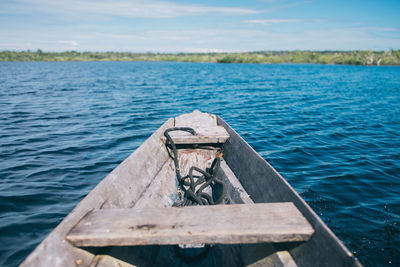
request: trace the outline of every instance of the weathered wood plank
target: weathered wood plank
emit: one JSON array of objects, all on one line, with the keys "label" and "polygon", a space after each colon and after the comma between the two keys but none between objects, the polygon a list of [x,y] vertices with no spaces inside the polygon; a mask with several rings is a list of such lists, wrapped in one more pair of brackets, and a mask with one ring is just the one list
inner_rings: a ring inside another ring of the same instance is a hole
[{"label": "weathered wood plank", "polygon": [[[96,255],[90,264],[89,267],[135,267],[135,265],[132,265],[128,263],[115,258],[108,255]],[[78,266],[80,265],[78,264],[77,264]]]},{"label": "weathered wood plank", "polygon": [[293,259],[288,251],[279,251],[273,254],[274,258],[275,266],[278,267],[297,267],[297,265]]},{"label": "weathered wood plank", "polygon": [[[248,267],[263,267],[267,266],[274,267],[297,267],[297,265],[294,261],[292,257],[290,255],[288,251],[277,251],[269,255],[268,254],[268,250],[269,252],[270,250],[269,246],[265,247],[262,255],[261,258],[255,261],[245,264]],[[253,249],[257,250],[261,248],[253,248]],[[265,256],[266,253],[268,256],[264,257],[262,256]]]},{"label": "weathered wood plank", "polygon": [[73,244],[79,246],[124,246],[162,244],[231,244],[248,243],[305,241],[309,239],[314,231],[310,225],[292,203],[258,203],[260,204],[241,205],[191,206],[181,208],[135,209],[117,209],[97,210],[90,213],[73,228],[66,238]]},{"label": "weathered wood plank", "polygon": [[191,113],[185,114],[179,116],[175,118],[175,127],[190,127],[194,128],[205,127],[210,127],[217,126],[217,120],[215,115],[207,113],[200,112],[199,110],[195,110]]},{"label": "weathered wood plank", "polygon": [[[196,133],[196,135],[181,131],[170,132],[170,135],[176,144],[188,144],[221,143],[225,143],[229,136],[227,132],[224,127],[217,125],[216,115],[201,112],[197,110],[192,111],[194,112],[188,114],[184,114],[175,118],[175,127],[190,127],[194,129]],[[167,138],[162,137],[163,142],[165,142]]]},{"label": "weathered wood plank", "polygon": [[[181,131],[174,131],[169,133],[171,137],[175,144],[201,144],[208,143],[206,144],[221,143],[225,143],[229,136],[226,130],[221,126],[198,126],[192,127],[197,134],[193,135],[187,132]],[[163,135],[162,139],[165,144],[166,139]]]}]

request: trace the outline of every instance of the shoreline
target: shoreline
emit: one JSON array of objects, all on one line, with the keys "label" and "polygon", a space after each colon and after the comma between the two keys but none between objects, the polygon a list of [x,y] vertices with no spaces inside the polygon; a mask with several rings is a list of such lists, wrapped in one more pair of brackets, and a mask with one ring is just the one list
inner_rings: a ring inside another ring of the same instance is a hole
[{"label": "shoreline", "polygon": [[225,63],[213,62],[195,61],[191,62],[187,61],[169,61],[157,60],[159,61],[151,60],[146,61],[142,60],[61,60],[34,60],[36,61],[28,60],[23,60],[15,61],[17,60],[12,61],[0,60],[0,63],[28,63],[26,62],[33,63],[79,63],[102,62],[111,62],[115,63],[122,62],[126,63],[131,62],[154,63],[170,62],[171,63],[194,63],[207,64],[230,65],[234,64],[243,65],[247,64],[260,65],[309,65],[332,66],[348,66],[371,67],[400,67],[400,63],[399,65],[365,65],[333,63],[300,63],[302,62],[296,63],[287,62],[277,63],[250,63],[252,62],[246,63]]},{"label": "shoreline", "polygon": [[143,53],[121,52],[79,52],[75,51],[55,52],[44,52],[40,50],[34,51],[0,51],[0,62],[15,62],[38,61],[57,62],[70,61],[81,62],[104,61],[129,62],[136,62],[140,61],[147,62],[166,62],[170,61],[175,62],[224,63],[243,63],[266,64],[312,64],[335,65],[351,65],[374,66],[400,66],[400,50],[382,51],[358,50],[360,51],[267,51],[253,52],[231,53]]}]

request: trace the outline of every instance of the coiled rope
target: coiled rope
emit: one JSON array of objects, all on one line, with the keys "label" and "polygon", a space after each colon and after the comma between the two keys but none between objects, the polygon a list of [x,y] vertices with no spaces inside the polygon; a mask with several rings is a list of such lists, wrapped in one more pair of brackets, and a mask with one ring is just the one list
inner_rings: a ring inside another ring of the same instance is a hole
[{"label": "coiled rope", "polygon": [[[164,135],[166,138],[166,145],[169,155],[174,161],[176,175],[179,185],[179,190],[183,191],[184,193],[181,201],[174,203],[174,206],[204,205],[213,205],[222,203],[226,195],[226,184],[216,176],[220,168],[220,165],[222,153],[219,154],[213,161],[210,168],[207,168],[205,171],[193,165],[189,170],[188,175],[182,177],[180,171],[178,155],[176,146],[169,133],[173,131],[183,131],[188,132],[194,135],[196,134],[193,128],[185,127],[176,127],[165,130]],[[219,184],[222,188],[222,192],[217,200],[215,202],[212,196],[202,191],[209,186]],[[171,154],[168,145],[172,146],[173,157]],[[196,172],[202,175],[194,175],[194,172]],[[196,190],[199,185],[200,187]]]},{"label": "coiled rope", "polygon": [[[213,161],[210,168],[207,168],[205,171],[193,165],[189,170],[188,175],[182,177],[180,171],[178,155],[176,146],[169,133],[173,131],[184,131],[195,135],[196,133],[194,129],[187,127],[176,127],[165,130],[164,135],[166,138],[166,146],[169,156],[173,159],[175,167],[176,177],[178,181],[178,194],[181,199],[172,206],[206,205],[213,205],[223,203],[227,193],[225,183],[216,176],[219,170],[222,154],[221,152]],[[205,245],[200,251],[200,253],[192,254],[194,249],[183,249],[178,246],[174,246],[175,253],[183,262],[188,263],[199,261],[207,255],[210,249],[210,245]],[[222,188],[222,192],[217,200],[215,202],[212,196],[202,191],[207,187],[218,183]],[[171,154],[168,145],[172,146],[173,157]],[[194,175],[194,172],[196,172],[202,175]],[[184,251],[189,250],[189,254]],[[200,187],[196,190],[199,185]]]}]

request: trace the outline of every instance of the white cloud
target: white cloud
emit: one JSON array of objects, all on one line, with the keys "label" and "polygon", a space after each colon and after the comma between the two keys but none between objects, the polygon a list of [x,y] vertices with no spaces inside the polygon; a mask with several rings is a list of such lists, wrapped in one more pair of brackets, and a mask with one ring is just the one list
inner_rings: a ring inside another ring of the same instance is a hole
[{"label": "white cloud", "polygon": [[59,41],[60,45],[61,44],[67,45],[75,47],[79,45],[76,41],[70,40],[68,41]]},{"label": "white cloud", "polygon": [[79,49],[79,45],[77,41],[71,40],[60,40],[62,41],[58,41],[57,50],[61,51],[72,50],[77,50]]},{"label": "white cloud", "polygon": [[[381,36],[380,38],[376,38],[370,28],[358,27],[360,28],[337,28],[314,30],[308,30],[288,32],[278,32],[270,30],[226,29],[211,29],[181,30],[154,30],[133,34],[118,34],[102,32],[96,32],[88,34],[73,37],[79,41],[82,50],[100,50],[104,51],[117,49],[121,51],[125,51],[144,52],[148,51],[157,52],[216,52],[220,51],[225,52],[239,51],[272,50],[291,50],[295,49],[312,50],[322,50],[329,49],[333,50],[372,49],[386,50],[395,47],[400,47],[400,34],[397,34],[397,38]],[[98,44],[98,47],[93,47],[94,42]]]},{"label": "white cloud", "polygon": [[66,50],[93,51],[170,52],[218,52],[274,50],[292,50],[296,49],[309,50],[345,50],[366,49],[379,50],[398,49],[400,45],[400,30],[396,28],[362,27],[335,28],[319,29],[299,29],[283,32],[274,28],[270,29],[233,29],[205,28],[182,30],[174,29],[166,30],[112,31],[106,30],[88,31],[84,29],[79,30],[67,28],[59,29],[15,31],[0,28],[0,50],[24,50],[28,49],[35,50],[39,48],[45,51],[62,51]]},{"label": "white cloud", "polygon": [[89,16],[113,17],[114,16],[134,18],[167,18],[189,16],[194,16],[211,14],[228,15],[248,15],[260,13],[264,11],[247,8],[235,7],[223,7],[207,5],[191,4],[184,4],[169,2],[137,0],[118,0],[114,1],[108,0],[101,0],[97,1],[89,0],[73,0],[65,1],[43,0],[19,0],[23,6],[29,5],[41,11],[46,11],[53,14],[64,14],[74,16],[78,16],[82,15]]},{"label": "white cloud", "polygon": [[397,32],[395,31],[399,32],[400,30],[399,28],[387,27],[365,27],[365,29],[368,29],[372,31],[381,32]]},{"label": "white cloud", "polygon": [[288,23],[292,23],[299,22],[302,20],[296,19],[256,19],[252,20],[246,20],[243,22],[254,24],[261,24],[266,25],[271,24]]}]

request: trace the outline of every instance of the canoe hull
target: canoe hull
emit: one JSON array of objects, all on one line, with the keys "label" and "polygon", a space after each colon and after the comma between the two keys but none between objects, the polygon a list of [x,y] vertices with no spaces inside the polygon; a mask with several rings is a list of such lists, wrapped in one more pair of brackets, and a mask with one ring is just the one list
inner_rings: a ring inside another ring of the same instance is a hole
[{"label": "canoe hull", "polygon": [[[162,140],[164,130],[175,126],[175,119],[169,119],[144,143],[115,169],[84,198],[76,207],[25,260],[20,266],[88,266],[93,263],[102,266],[111,266],[115,264],[123,266],[151,266],[158,265],[181,266],[182,261],[176,257],[175,247],[167,245],[136,246],[132,247],[127,246],[96,248],[79,248],[72,245],[65,238],[71,230],[86,214],[95,209],[127,208],[138,207],[143,208],[151,204],[150,200],[156,198],[157,205],[171,206],[171,203],[164,199],[161,193],[165,186],[162,174],[169,176],[173,167],[172,161],[169,157]],[[315,232],[309,241],[301,243],[282,243],[278,247],[269,243],[229,245],[214,245],[204,261],[191,263],[195,265],[241,266],[256,264],[275,266],[278,262],[295,261],[298,266],[309,266],[317,264],[321,266],[361,266],[358,261],[305,202],[282,177],[279,173],[258,154],[225,122],[217,116],[217,123],[225,128],[230,137],[223,147],[224,151],[224,160],[221,164],[220,176],[227,184],[230,203],[250,204],[254,202],[292,202],[314,228]],[[168,190],[174,190],[169,186]]]}]

